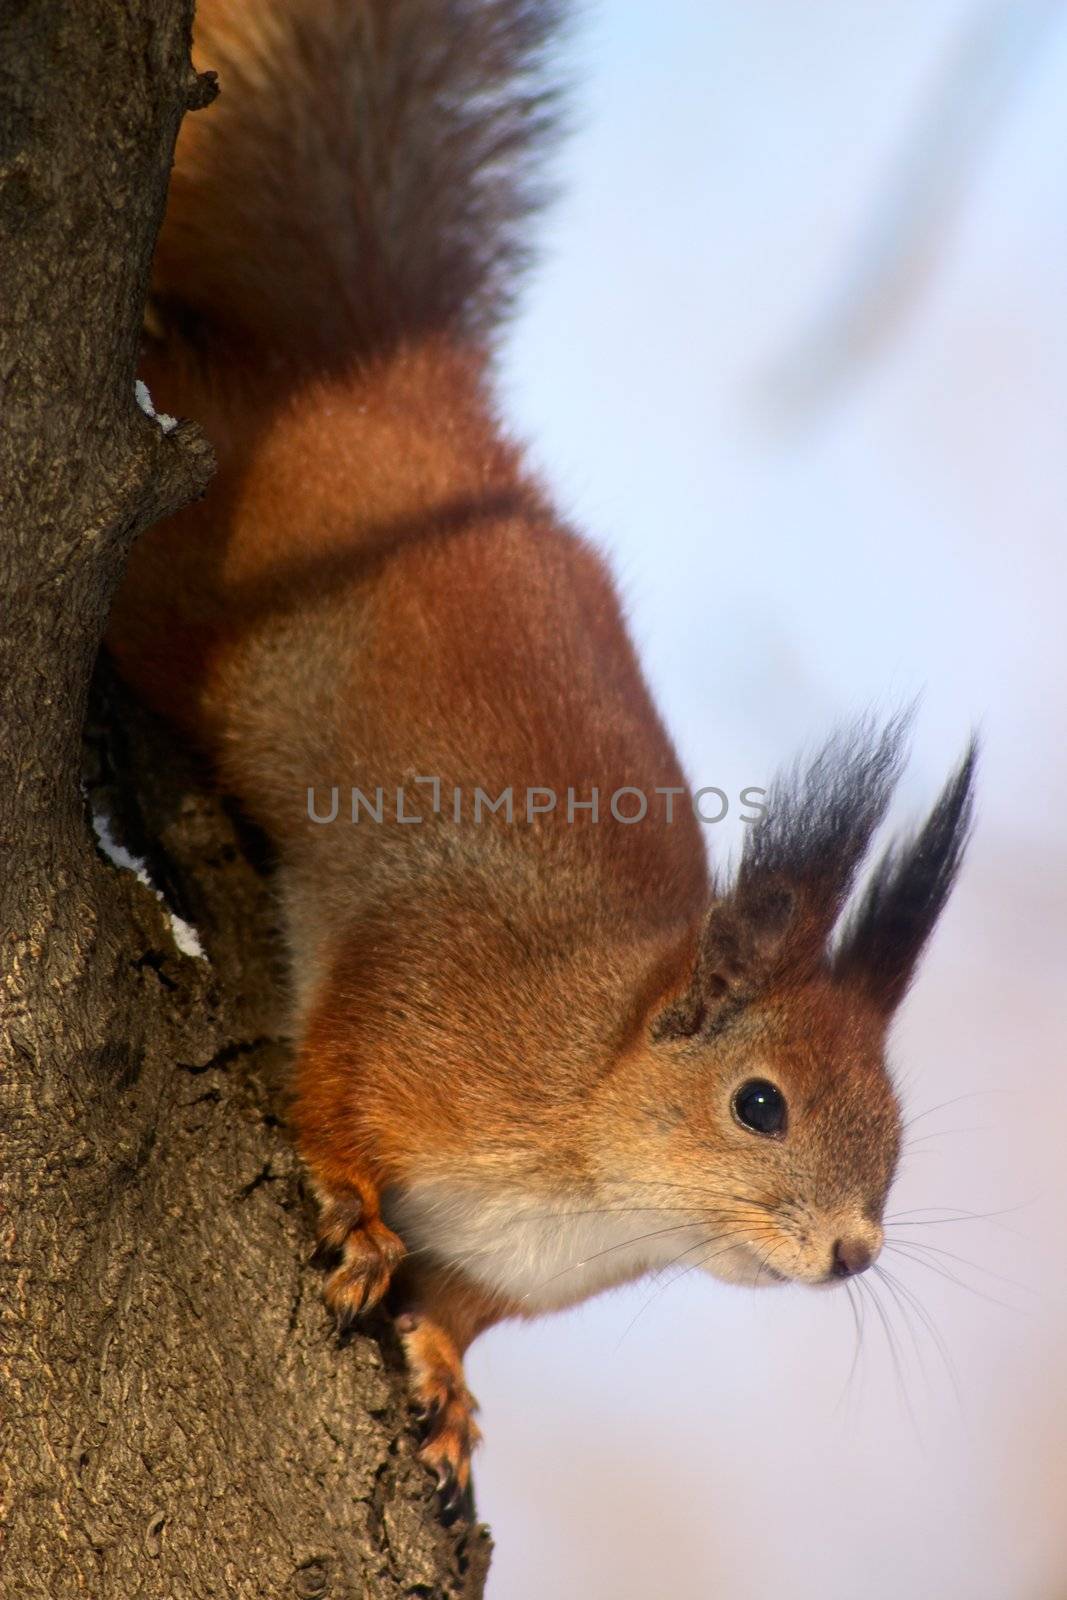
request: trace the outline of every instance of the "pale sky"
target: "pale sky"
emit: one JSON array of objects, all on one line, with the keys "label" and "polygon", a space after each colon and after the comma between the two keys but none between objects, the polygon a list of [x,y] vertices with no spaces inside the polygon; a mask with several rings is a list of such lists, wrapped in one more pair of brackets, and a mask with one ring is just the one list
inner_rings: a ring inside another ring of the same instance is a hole
[{"label": "pale sky", "polygon": [[[604,0],[588,9],[567,52],[579,80],[574,133],[558,164],[565,194],[542,229],[548,250],[502,360],[508,412],[569,516],[611,552],[646,665],[692,778],[732,791],[759,782],[853,712],[924,696],[898,822],[929,802],[976,722],[985,740],[978,833],[963,882],[897,1030],[894,1051],[909,1114],[924,1113],[890,1209],[959,1208],[1007,1215],[898,1230],[905,1253],[884,1258],[923,1313],[883,1296],[901,1373],[872,1314],[846,1396],[855,1336],[845,1297],[790,1289],[751,1294],[690,1275],[656,1293],[644,1284],[535,1325],[494,1329],[468,1358],[487,1438],[478,1465],[480,1508],[497,1537],[490,1600],[901,1600],[1066,1600],[1064,1239],[1067,1228],[1065,628],[1063,530],[1067,509],[1067,7],[935,0],[682,0],[670,7]],[[850,284],[912,224],[918,243],[875,304],[874,337],[855,369],[780,403],[807,370],[801,357]],[[921,212],[901,224],[893,178],[903,170]],[[727,824],[707,830],[716,853],[735,841]],[[917,1261],[907,1240],[952,1253]]]}]

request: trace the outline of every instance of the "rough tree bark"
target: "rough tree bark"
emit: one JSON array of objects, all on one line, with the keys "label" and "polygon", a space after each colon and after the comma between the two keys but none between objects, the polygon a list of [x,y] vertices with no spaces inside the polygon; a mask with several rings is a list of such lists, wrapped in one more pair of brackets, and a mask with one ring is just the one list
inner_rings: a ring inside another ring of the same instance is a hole
[{"label": "rough tree bark", "polygon": [[[299,1174],[285,1134],[276,952],[268,876],[255,867],[240,827],[164,735],[106,683],[96,694],[86,780],[83,737],[89,686],[109,603],[131,542],[145,525],[205,488],[211,451],[192,423],[166,433],[134,404],[134,372],[147,278],[179,119],[212,95],[188,64],[191,0],[5,0],[0,12],[0,1244],[0,1593],[22,1597],[318,1597],[477,1597],[489,1555],[483,1530],[442,1526],[406,1420],[401,1367],[385,1327],[340,1349],[320,1300]],[[164,886],[199,927],[209,961],[180,954],[161,900],[95,848],[89,806],[136,834]]]}]

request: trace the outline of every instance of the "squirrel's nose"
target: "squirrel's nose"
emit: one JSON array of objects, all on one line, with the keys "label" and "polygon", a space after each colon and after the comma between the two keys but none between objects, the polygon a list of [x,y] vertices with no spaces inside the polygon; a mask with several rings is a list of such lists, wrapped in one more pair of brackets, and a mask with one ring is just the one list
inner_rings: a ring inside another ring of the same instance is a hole
[{"label": "squirrel's nose", "polygon": [[831,1273],[834,1277],[847,1278],[863,1271],[869,1267],[873,1259],[873,1252],[868,1244],[858,1239],[839,1238],[835,1243],[833,1248]]}]

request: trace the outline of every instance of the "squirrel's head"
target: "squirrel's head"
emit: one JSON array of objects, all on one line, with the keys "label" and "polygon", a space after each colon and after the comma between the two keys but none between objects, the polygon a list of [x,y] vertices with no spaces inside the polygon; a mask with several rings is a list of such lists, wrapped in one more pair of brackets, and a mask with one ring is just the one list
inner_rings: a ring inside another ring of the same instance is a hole
[{"label": "squirrel's head", "polygon": [[864,732],[833,740],[803,776],[795,776],[771,790],[766,819],[752,830],[733,886],[714,901],[688,957],[688,978],[654,1006],[615,1087],[629,1096],[629,1151],[614,1152],[614,1172],[637,1178],[633,1201],[700,1230],[684,1260],[731,1281],[828,1283],[865,1269],[881,1249],[883,1209],[901,1146],[900,1111],[885,1059],[886,1034],[953,884],[969,831],[975,754],[973,744],[919,833],[886,852],[851,914],[844,909],[858,869],[885,810],[899,770],[902,719],[875,740]]}]

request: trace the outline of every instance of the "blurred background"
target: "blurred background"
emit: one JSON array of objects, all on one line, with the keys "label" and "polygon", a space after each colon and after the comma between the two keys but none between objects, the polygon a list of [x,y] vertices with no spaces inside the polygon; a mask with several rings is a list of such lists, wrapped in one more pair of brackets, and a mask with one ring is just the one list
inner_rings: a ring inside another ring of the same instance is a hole
[{"label": "blurred background", "polygon": [[[641,1285],[536,1325],[494,1329],[469,1357],[487,1437],[479,1462],[479,1504],[497,1539],[490,1600],[833,1600],[939,1596],[957,1600],[1067,1600],[1066,1468],[1067,990],[1067,629],[1063,534],[1067,504],[1067,5],[971,0],[676,0],[671,7],[603,0],[580,17],[565,52],[576,81],[573,133],[557,164],[564,195],[544,221],[545,257],[500,362],[509,414],[569,515],[611,553],[648,671],[694,781],[736,791],[757,783],[854,712],[923,696],[911,764],[891,823],[904,827],[929,803],[975,722],[985,737],[978,829],[965,874],[895,1033],[893,1054],[912,1124],[877,1294],[857,1332],[844,1294],[731,1289],[696,1274]],[[706,831],[720,860],[740,837],[731,819]]]}]

